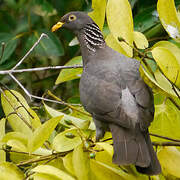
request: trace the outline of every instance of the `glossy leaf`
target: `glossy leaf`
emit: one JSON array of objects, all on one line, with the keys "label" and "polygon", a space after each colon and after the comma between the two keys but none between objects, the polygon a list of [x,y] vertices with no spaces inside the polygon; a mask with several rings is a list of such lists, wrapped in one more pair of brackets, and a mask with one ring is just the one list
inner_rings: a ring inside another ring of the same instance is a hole
[{"label": "glossy leaf", "polygon": [[70,120],[72,123],[73,124],[81,129],[86,129],[88,128],[90,124],[90,120],[86,120],[74,117],[75,116],[68,115],[59,111],[56,110],[50,107],[45,104],[44,105],[46,110],[49,114],[51,117],[55,117],[63,115],[64,116],[61,120],[60,123],[65,125],[66,126],[73,127],[75,127],[70,125],[70,126],[66,123],[66,120]]},{"label": "glossy leaf", "polygon": [[4,52],[2,58],[0,62],[0,64],[4,63],[12,54],[14,51],[17,45],[18,41],[18,40],[14,35],[7,33],[0,33],[0,52],[2,52],[2,48],[1,43],[5,42],[3,43],[5,43],[5,47]]},{"label": "glossy leaf", "polygon": [[96,23],[99,27],[101,31],[103,28],[105,17],[106,4],[106,0],[92,0],[92,7],[93,11],[87,14],[96,22]]},{"label": "glossy leaf", "polygon": [[0,179],[3,180],[11,179],[16,180],[20,180],[24,179],[24,175],[23,174],[16,166],[11,163],[7,162],[2,162],[4,163],[0,163]]},{"label": "glossy leaf", "polygon": [[138,49],[144,49],[148,47],[148,45],[149,45],[147,40],[145,36],[140,32],[134,31],[133,35],[134,33],[134,41]]},{"label": "glossy leaf", "polygon": [[14,139],[12,139],[8,141],[7,144],[9,146],[13,148],[11,149],[22,152],[27,152],[27,148],[21,141]]},{"label": "glossy leaf", "polygon": [[102,180],[100,179],[107,180],[111,179],[116,180],[134,180],[138,178],[136,177],[135,177],[125,172],[121,169],[120,168],[118,169],[110,166],[106,164],[92,159],[91,161],[90,159],[90,163],[93,174],[94,173],[97,180]]},{"label": "glossy leaf", "polygon": [[68,153],[63,159],[63,162],[64,166],[68,172],[72,174],[73,175],[75,175],[73,164],[72,159],[73,152]]},{"label": "glossy leaf", "polygon": [[[1,142],[1,141],[3,138],[5,134],[5,125],[6,119],[4,118],[3,117],[0,121],[0,149],[2,149],[4,143]],[[5,161],[6,159],[6,153],[2,150],[0,150],[0,163]]]},{"label": "glossy leaf", "polygon": [[[161,69],[165,75],[172,83],[178,85],[176,86],[180,87],[180,72],[179,74],[180,68],[180,64],[176,58],[176,56],[168,49],[167,48],[158,46],[159,47],[155,47],[152,51],[152,54],[158,65]],[[180,51],[179,49],[178,51]]]},{"label": "glossy leaf", "polygon": [[36,173],[32,176],[33,178],[33,180],[61,180],[61,179],[56,177],[52,175],[41,173]]},{"label": "glossy leaf", "polygon": [[3,117],[0,121],[0,141],[1,141],[5,134],[5,125],[6,119],[4,118]]},{"label": "glossy leaf", "polygon": [[[119,37],[124,39],[128,44],[132,46],[133,44],[133,22],[131,8],[129,3],[128,0],[109,0],[107,4],[107,8],[106,13],[108,25],[111,32],[117,41]],[[132,49],[127,51],[126,47],[123,46],[124,49],[129,56],[132,57]]]},{"label": "glossy leaf", "polygon": [[164,170],[165,171],[170,174],[179,178],[180,178],[180,151],[175,147],[166,147],[164,148],[158,152],[158,158]]},{"label": "glossy leaf", "polygon": [[[55,83],[57,86],[57,84],[71,80],[80,78],[82,73],[82,68],[72,68],[70,69],[65,69],[61,70],[61,71]],[[67,63],[64,65],[67,66],[77,65],[82,65],[82,57],[80,56],[78,56],[72,59]]]},{"label": "glossy leaf", "polygon": [[46,174],[59,179],[66,180],[75,180],[75,179],[65,172],[55,167],[48,165],[40,165],[32,169],[32,172],[41,173]]},{"label": "glossy leaf", "polygon": [[[17,100],[16,98],[17,97],[21,103],[25,106],[26,109],[28,109],[30,108],[26,101],[22,96],[21,94],[17,92],[12,90],[12,95],[8,90],[4,91],[5,97],[2,92],[1,95],[1,101],[4,112],[10,124],[14,131],[22,132],[23,133],[27,135],[31,135],[32,131],[31,130],[23,121],[17,114],[12,114],[14,111],[13,107],[16,109],[18,107],[17,111],[24,120],[25,121],[30,125],[31,125],[31,118],[25,109],[21,105]],[[15,98],[14,95],[16,96]]]},{"label": "glossy leaf", "polygon": [[[123,49],[122,44],[123,46],[124,42],[119,42],[112,34],[111,32],[110,34],[108,34],[105,40],[108,46],[109,46],[116,51],[125,55],[128,56],[127,52]],[[130,48],[130,52],[131,50],[131,49],[128,45],[127,48]]]},{"label": "glossy leaf", "polygon": [[[141,76],[146,83],[147,84],[155,91],[157,92],[160,91],[160,92],[165,94],[168,95],[177,97],[177,96],[173,89],[172,90],[172,85],[163,75],[159,70],[156,70],[154,73],[154,78],[152,75],[148,70],[146,67],[146,66],[143,65],[143,68],[141,65],[140,70]],[[179,91],[176,87],[176,90],[179,94]]]},{"label": "glossy leaf", "polygon": [[88,152],[84,152],[83,149],[83,144],[81,144],[74,149],[72,158],[74,170],[76,176],[78,180],[89,180],[90,178],[90,163],[89,154]]},{"label": "glossy leaf", "polygon": [[2,138],[2,142],[6,143],[11,140],[15,140],[19,141],[25,145],[26,146],[27,146],[28,138],[29,137],[24,134],[20,132],[8,132],[10,133],[6,133],[4,137]]},{"label": "glossy leaf", "polygon": [[170,37],[174,38],[175,39],[179,39],[180,37],[180,23],[176,9],[175,5],[174,0],[158,0],[157,6],[157,10],[159,15],[159,17],[163,26],[168,33]]},{"label": "glossy leaf", "polygon": [[[180,112],[176,106],[168,99],[161,104],[155,106],[155,118],[153,122],[151,124],[150,128],[150,132],[160,135],[164,135],[168,137],[175,138],[180,138],[180,133],[179,135],[180,129]],[[162,142],[162,139],[159,139],[158,137],[159,142],[161,140]]]},{"label": "glossy leaf", "polygon": [[[57,150],[55,151],[62,152],[69,151],[73,149],[78,146],[82,142],[81,137],[80,137],[77,129],[70,129],[63,131],[64,132],[58,134],[54,139],[52,143],[52,149]],[[69,138],[65,135],[68,133],[72,133],[74,136],[74,138]]]},{"label": "glossy leaf", "polygon": [[52,118],[51,119],[47,121],[42,125],[35,130],[32,135],[28,142],[28,148],[29,152],[33,152],[34,151],[43,145],[44,142],[48,139],[52,132],[55,128],[63,116],[60,116]]}]

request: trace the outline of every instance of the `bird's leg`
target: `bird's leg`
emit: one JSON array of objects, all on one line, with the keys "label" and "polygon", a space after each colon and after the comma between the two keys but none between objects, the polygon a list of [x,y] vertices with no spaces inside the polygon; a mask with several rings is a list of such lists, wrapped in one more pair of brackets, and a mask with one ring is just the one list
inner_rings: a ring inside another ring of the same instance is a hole
[{"label": "bird's leg", "polygon": [[96,139],[97,143],[102,137],[103,139],[106,129],[106,125],[101,121],[97,120],[94,118],[93,118],[96,128]]}]

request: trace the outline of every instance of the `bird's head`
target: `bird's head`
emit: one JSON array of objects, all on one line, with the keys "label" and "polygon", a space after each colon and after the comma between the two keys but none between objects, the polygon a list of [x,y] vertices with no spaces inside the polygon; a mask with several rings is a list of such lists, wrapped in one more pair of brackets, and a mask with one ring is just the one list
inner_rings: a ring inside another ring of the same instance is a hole
[{"label": "bird's head", "polygon": [[53,32],[57,30],[62,27],[66,28],[70,30],[76,34],[83,28],[88,24],[94,23],[93,22],[93,21],[86,13],[77,11],[73,11],[75,12],[70,12],[65,15],[61,18],[59,22],[52,27],[52,32]]}]

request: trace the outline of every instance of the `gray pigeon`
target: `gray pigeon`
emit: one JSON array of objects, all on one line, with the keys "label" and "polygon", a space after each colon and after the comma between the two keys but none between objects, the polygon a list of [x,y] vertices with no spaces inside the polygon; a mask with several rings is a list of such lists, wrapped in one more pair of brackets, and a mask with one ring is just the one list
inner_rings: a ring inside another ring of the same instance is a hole
[{"label": "gray pigeon", "polygon": [[83,71],[80,82],[80,99],[85,109],[92,115],[96,128],[96,140],[99,141],[104,135],[106,130],[110,130],[112,134],[114,151],[113,162],[119,165],[127,165],[134,164],[138,172],[150,175],[155,175],[161,173],[161,167],[154,150],[149,135],[148,128],[154,117],[154,104],[152,91],[144,82],[141,77],[139,72],[140,62],[134,59],[125,56],[108,47],[98,26],[86,13],[76,11],[78,12],[71,12],[63,16],[57,24],[53,26],[52,31],[59,29],[60,27],[64,27],[75,33],[79,41],[83,60]]}]

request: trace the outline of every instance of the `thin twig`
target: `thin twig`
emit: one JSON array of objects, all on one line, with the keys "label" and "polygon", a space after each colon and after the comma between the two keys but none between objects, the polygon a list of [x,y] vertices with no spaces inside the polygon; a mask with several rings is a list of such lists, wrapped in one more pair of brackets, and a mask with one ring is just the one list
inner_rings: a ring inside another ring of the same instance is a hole
[{"label": "thin twig", "polygon": [[49,91],[48,90],[48,95],[52,97],[58,101],[62,102],[62,103],[73,110],[85,115],[90,117],[92,116],[88,113],[82,111],[78,109],[72,105],[69,104],[63,101],[59,98],[57,97]]},{"label": "thin twig", "polygon": [[1,50],[0,62],[4,54],[5,47],[5,43],[3,41],[1,44],[2,49]]},{"label": "thin twig", "polygon": [[149,133],[150,135],[156,137],[168,140],[174,141],[175,142],[179,142],[180,144],[180,139],[176,139],[167,137],[166,136],[158,135],[153,133]]},{"label": "thin twig", "polygon": [[178,142],[155,142],[157,141],[151,143],[155,146],[180,146],[180,143]]},{"label": "thin twig", "polygon": [[15,75],[14,77],[11,73],[9,74],[14,81],[21,87],[27,96],[31,99],[31,95],[26,89],[20,82],[21,81],[18,81],[15,77]]},{"label": "thin twig", "polygon": [[84,66],[80,65],[74,65],[70,66],[54,66],[44,67],[34,68],[24,69],[12,70],[14,69],[8,70],[4,70],[0,71],[0,74],[4,74],[2,75],[7,74],[18,73],[27,72],[42,71],[47,70],[51,70],[66,69],[77,68],[81,68]]},{"label": "thin twig", "polygon": [[42,33],[39,38],[34,44],[31,48],[19,62],[12,68],[12,70],[16,69],[26,58],[27,56],[28,58],[28,56],[34,49],[39,43],[43,37],[49,38],[48,37],[48,35],[44,33]]},{"label": "thin twig", "polygon": [[69,151],[63,152],[54,153],[49,155],[46,155],[39,157],[34,158],[24,161],[21,162],[15,165],[20,166],[21,166],[34,163],[43,161],[51,159],[54,157],[57,157],[55,158],[59,157],[63,157],[67,154],[73,150]]}]

